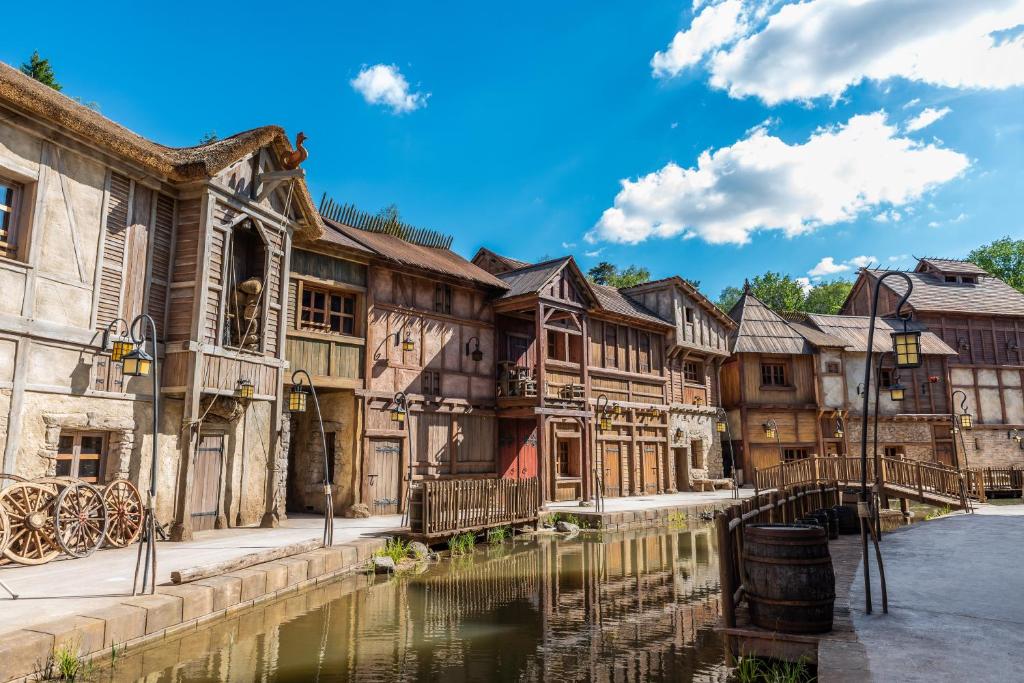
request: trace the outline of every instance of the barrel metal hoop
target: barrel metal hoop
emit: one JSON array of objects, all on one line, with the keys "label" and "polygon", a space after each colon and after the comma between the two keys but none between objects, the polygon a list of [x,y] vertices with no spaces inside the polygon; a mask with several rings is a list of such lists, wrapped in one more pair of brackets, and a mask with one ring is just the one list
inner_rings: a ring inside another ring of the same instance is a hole
[{"label": "barrel metal hoop", "polygon": [[748,600],[762,604],[782,606],[789,606],[806,607],[832,605],[835,599],[834,594],[832,597],[816,600],[790,600],[767,598],[748,592],[746,594]]},{"label": "barrel metal hoop", "polygon": [[744,560],[759,563],[778,565],[831,565],[831,557],[829,556],[814,558],[777,558],[752,555],[744,552],[743,556]]}]

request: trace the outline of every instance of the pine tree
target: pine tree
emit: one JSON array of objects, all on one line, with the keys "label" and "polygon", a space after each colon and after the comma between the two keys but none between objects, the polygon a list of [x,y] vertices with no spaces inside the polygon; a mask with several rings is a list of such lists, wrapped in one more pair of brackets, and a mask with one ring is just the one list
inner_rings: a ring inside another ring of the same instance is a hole
[{"label": "pine tree", "polygon": [[28,62],[22,64],[21,69],[23,73],[48,86],[58,91],[62,91],[62,85],[56,80],[55,75],[48,59],[40,57],[38,51],[34,51]]}]

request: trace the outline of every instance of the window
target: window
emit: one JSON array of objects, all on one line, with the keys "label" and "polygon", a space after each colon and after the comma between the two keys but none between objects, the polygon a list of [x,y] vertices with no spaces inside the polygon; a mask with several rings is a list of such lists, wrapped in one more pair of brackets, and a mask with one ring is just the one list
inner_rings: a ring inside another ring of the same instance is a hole
[{"label": "window", "polygon": [[704,383],[703,370],[703,365],[704,364],[692,361],[686,361],[683,365],[683,374],[686,381],[689,382],[702,384]]},{"label": "window", "polygon": [[638,333],[638,371],[645,373],[650,371],[651,341],[649,333]]},{"label": "window", "polygon": [[958,278],[954,275],[947,275],[944,277],[944,281],[948,283],[956,283]]},{"label": "window", "polygon": [[452,290],[451,286],[444,284],[435,284],[435,299],[434,308],[435,312],[450,314],[452,301]]},{"label": "window", "polygon": [[72,433],[61,435],[59,439],[56,467],[56,476],[63,476],[76,477],[90,483],[99,483],[103,469],[104,451],[104,435],[93,433]]},{"label": "window", "polygon": [[569,443],[565,441],[560,441],[558,444],[557,461],[557,475],[561,477],[566,477],[570,476],[570,454]]},{"label": "window", "polygon": [[0,256],[11,258],[17,258],[18,252],[17,240],[18,214],[18,203],[21,193],[21,187],[0,178]]},{"label": "window", "polygon": [[604,327],[604,345],[605,367],[612,368],[618,368],[617,353],[617,341],[616,326],[605,322]]},{"label": "window", "polygon": [[808,448],[783,448],[783,457],[784,461],[790,461],[808,458]]},{"label": "window", "polygon": [[762,386],[779,387],[788,387],[786,367],[785,363],[761,363],[761,380]]},{"label": "window", "polygon": [[839,361],[827,361],[825,365],[825,372],[828,374],[840,374],[841,370],[841,365]]},{"label": "window", "polygon": [[309,286],[303,283],[302,288],[300,320],[300,329],[339,334],[352,335],[356,333],[356,295],[340,292],[333,292],[325,289]]},{"label": "window", "polygon": [[337,432],[326,432],[325,439],[327,470],[327,481],[331,484],[335,484],[335,478],[336,436]]},{"label": "window", "polygon": [[695,320],[695,316],[694,309],[689,307],[685,307],[685,321],[689,324],[693,324]]},{"label": "window", "polygon": [[267,284],[266,269],[268,262],[268,251],[260,233],[250,221],[245,221],[230,233],[226,295],[227,299],[227,314],[224,318],[224,344],[250,351],[260,351],[263,342],[262,313],[266,296],[264,290]]},{"label": "window", "polygon": [[904,446],[886,446],[884,449],[884,457],[894,459],[902,460],[905,457]]},{"label": "window", "polygon": [[977,280],[974,276],[961,276],[960,282],[964,284],[976,284]]},{"label": "window", "polygon": [[437,396],[441,394],[440,373],[436,371],[424,370],[421,376],[421,390],[424,396]]},{"label": "window", "polygon": [[893,376],[893,370],[888,368],[883,368],[880,373],[879,378],[880,387],[885,388],[891,387],[894,385]]},{"label": "window", "polygon": [[553,330],[547,330],[547,346],[546,353],[548,359],[573,363],[581,363],[581,336]]}]

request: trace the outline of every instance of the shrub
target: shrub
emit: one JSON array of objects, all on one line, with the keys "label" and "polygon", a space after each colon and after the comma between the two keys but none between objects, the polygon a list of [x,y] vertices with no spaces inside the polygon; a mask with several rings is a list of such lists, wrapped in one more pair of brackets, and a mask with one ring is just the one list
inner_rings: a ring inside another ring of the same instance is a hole
[{"label": "shrub", "polygon": [[490,545],[499,545],[512,536],[512,531],[510,526],[501,526],[499,527],[492,528],[487,531],[487,540]]},{"label": "shrub", "polygon": [[374,556],[390,557],[397,565],[412,555],[410,543],[398,537],[394,537],[387,540],[385,547],[374,552]]},{"label": "shrub", "polygon": [[448,541],[448,547],[451,555],[456,557],[470,554],[475,545],[476,539],[474,534],[470,532],[465,532],[452,537]]}]

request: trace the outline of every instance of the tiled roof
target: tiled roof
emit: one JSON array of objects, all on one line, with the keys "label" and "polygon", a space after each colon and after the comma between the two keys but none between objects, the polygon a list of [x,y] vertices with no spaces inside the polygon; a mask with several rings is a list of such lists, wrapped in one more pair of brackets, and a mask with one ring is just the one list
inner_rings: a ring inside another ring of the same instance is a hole
[{"label": "tiled roof", "polygon": [[785,320],[747,290],[730,311],[729,316],[739,324],[732,336],[732,353],[808,354],[814,353],[812,344]]},{"label": "tiled roof", "polygon": [[508,286],[503,282],[451,250],[421,246],[407,242],[397,237],[384,233],[369,232],[327,219],[323,219],[324,224],[337,231],[349,239],[371,250],[384,259],[400,265],[419,269],[480,285],[503,289]]},{"label": "tiled roof", "polygon": [[987,271],[973,263],[965,260],[934,258],[933,257],[920,258],[917,270],[919,272],[923,271],[925,266],[944,273],[955,274],[978,275],[988,275]]},{"label": "tiled roof", "polygon": [[[806,314],[807,320],[831,338],[839,341],[846,350],[864,352],[867,348],[867,338],[869,330],[869,316]],[[892,350],[891,334],[895,331],[901,331],[905,328],[901,318],[876,318],[873,342],[873,352],[880,353]],[[926,330],[924,325],[911,321],[906,325],[909,330],[922,330],[921,341],[921,353],[933,355],[954,355],[958,354],[935,334]]]},{"label": "tiled roof", "polygon": [[622,315],[638,319],[661,326],[674,327],[673,323],[665,320],[649,309],[629,297],[621,291],[613,287],[591,283],[602,309]]},{"label": "tiled roof", "polygon": [[526,294],[537,293],[550,278],[564,267],[572,258],[567,256],[548,261],[530,265],[520,269],[503,273],[497,277],[509,288],[502,298],[510,298]]},{"label": "tiled roof", "polygon": [[[913,309],[920,312],[942,312],[1008,316],[1024,316],[1024,295],[1001,280],[992,276],[980,276],[976,284],[946,283],[934,275],[927,273],[910,272],[905,274],[912,280],[913,286],[909,302]],[[887,277],[883,284],[899,296],[906,292],[906,282],[900,277]],[[889,271],[881,270],[864,270],[866,274],[874,280]]]}]

